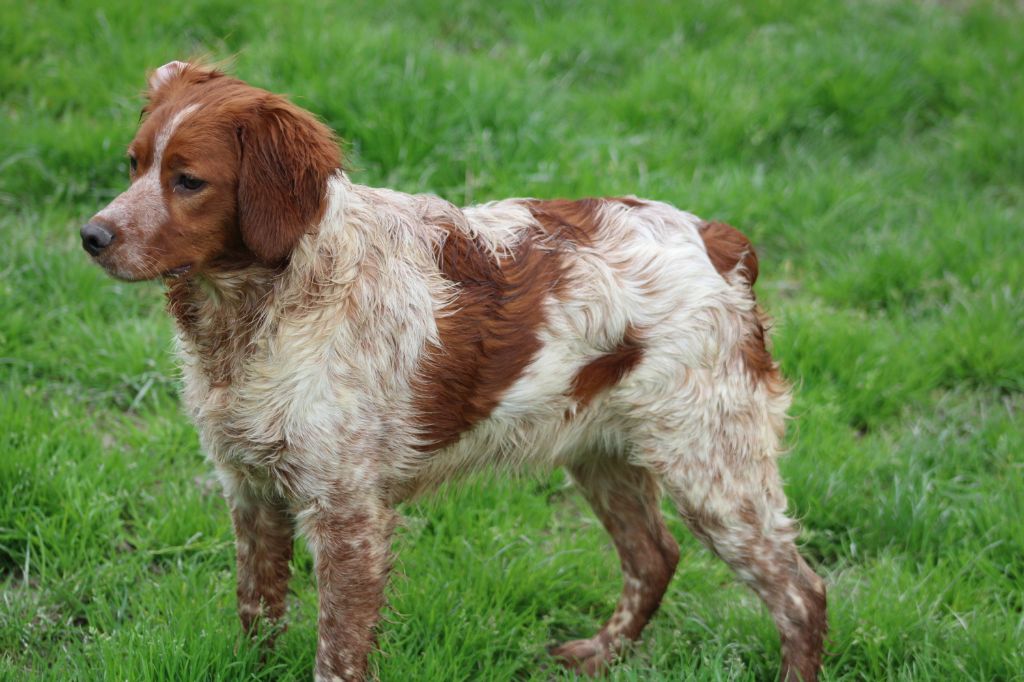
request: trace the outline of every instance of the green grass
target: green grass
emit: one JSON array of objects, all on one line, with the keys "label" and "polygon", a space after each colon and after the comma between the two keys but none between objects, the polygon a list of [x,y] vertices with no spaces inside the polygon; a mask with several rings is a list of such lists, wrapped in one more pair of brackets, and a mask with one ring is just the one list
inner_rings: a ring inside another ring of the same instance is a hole
[{"label": "green grass", "polygon": [[[194,53],[234,57],[234,73],[262,87],[291,94],[341,133],[356,180],[408,191],[434,191],[459,204],[521,194],[545,197],[637,193],[740,226],[762,253],[761,298],[776,319],[776,354],[798,390],[784,471],[806,554],[830,584],[831,643],[824,679],[1024,679],[1024,135],[1024,16],[1017,3],[953,2],[522,2],[320,2],[301,8],[266,2],[151,3],[50,1],[0,3],[0,588],[0,679],[35,680],[309,680],[315,643],[315,590],[308,552],[298,551],[289,629],[267,661],[241,636],[234,612],[233,546],[228,515],[177,398],[177,378],[160,286],[116,283],[90,264],[78,245],[78,225],[126,185],[125,147],[134,130],[145,69]],[[374,663],[382,680],[569,680],[550,666],[545,647],[591,633],[611,610],[619,588],[618,563],[600,526],[559,473],[538,481],[479,480],[404,510],[391,603]],[[772,679],[779,666],[776,635],[766,611],[672,518],[684,557],[662,610],[611,679]]]}]

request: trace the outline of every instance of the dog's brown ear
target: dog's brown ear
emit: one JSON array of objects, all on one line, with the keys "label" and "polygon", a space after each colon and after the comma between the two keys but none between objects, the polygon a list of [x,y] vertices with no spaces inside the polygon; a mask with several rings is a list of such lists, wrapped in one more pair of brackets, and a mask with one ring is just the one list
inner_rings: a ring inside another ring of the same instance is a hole
[{"label": "dog's brown ear", "polygon": [[332,132],[312,115],[279,97],[271,95],[254,107],[238,129],[241,151],[237,196],[239,225],[243,241],[262,263],[273,265],[286,260],[301,236],[320,220],[325,209],[328,178],[341,167],[340,151]]}]

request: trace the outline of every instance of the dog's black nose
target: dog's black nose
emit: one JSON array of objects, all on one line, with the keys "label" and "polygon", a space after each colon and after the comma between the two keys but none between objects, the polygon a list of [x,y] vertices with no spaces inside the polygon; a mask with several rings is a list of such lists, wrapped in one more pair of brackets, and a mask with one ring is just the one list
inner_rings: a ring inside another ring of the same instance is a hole
[{"label": "dog's black nose", "polygon": [[115,237],[109,230],[101,225],[94,222],[90,222],[81,229],[81,236],[83,248],[92,256],[96,256],[107,247],[108,247]]}]

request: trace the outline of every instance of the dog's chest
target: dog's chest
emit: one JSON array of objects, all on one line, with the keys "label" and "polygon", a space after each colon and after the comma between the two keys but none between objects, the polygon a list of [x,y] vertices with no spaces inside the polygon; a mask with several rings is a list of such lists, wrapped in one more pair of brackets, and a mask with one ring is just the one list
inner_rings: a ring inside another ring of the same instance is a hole
[{"label": "dog's chest", "polygon": [[[205,453],[218,468],[227,467],[252,480],[277,485],[279,476],[295,476],[299,471],[321,479],[348,477],[345,468],[368,457],[383,457],[382,452],[401,450],[405,439],[400,428],[395,425],[396,416],[403,414],[402,396],[372,378],[381,371],[362,360],[345,356],[338,349],[350,346],[339,329],[337,334],[321,334],[315,325],[302,325],[302,334],[277,329],[288,337],[273,336],[253,338],[244,357],[237,359],[227,381],[218,382],[189,343],[181,343],[180,354],[183,376],[183,399],[198,430]],[[303,339],[301,343],[288,342],[296,337]]]},{"label": "dog's chest", "polygon": [[178,348],[183,372],[183,400],[200,433],[204,448],[214,462],[239,466],[271,467],[304,453],[322,451],[340,436],[345,416],[359,411],[356,407],[363,399],[350,382],[338,380],[346,374],[346,367],[337,363],[329,367],[317,359],[320,353],[295,348],[288,353],[275,353],[273,339],[255,337],[234,357],[218,362],[184,339]]},{"label": "dog's chest", "polygon": [[287,446],[286,429],[287,417],[279,406],[290,401],[281,399],[281,387],[232,376],[213,376],[205,370],[203,360],[186,351],[181,353],[183,372],[183,400],[200,434],[203,445],[209,457],[218,463],[238,465],[267,465],[279,460]]}]

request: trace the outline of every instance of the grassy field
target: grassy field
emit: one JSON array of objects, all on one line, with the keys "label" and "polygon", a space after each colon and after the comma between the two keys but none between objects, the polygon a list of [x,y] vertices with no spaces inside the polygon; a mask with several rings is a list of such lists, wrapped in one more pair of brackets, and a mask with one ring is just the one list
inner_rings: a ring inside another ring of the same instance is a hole
[{"label": "grassy field", "polygon": [[[176,396],[178,383],[160,285],[115,283],[89,263],[79,245],[78,226],[127,184],[124,151],[137,121],[145,70],[194,53],[234,57],[233,72],[255,84],[288,94],[339,130],[357,181],[469,203],[512,195],[559,197],[636,193],[737,225],[753,238],[761,253],[760,296],[776,319],[775,352],[797,389],[784,472],[806,555],[830,585],[831,643],[824,679],[1024,679],[1024,12],[1015,3],[805,2],[322,2],[289,8],[274,2],[45,2],[0,2],[0,680],[308,680],[315,646],[315,590],[308,552],[298,551],[289,629],[265,663],[240,633],[234,610],[234,559],[229,517]],[[381,680],[546,680],[572,677],[551,668],[545,647],[592,632],[613,608],[621,578],[609,541],[580,498],[559,474],[515,483],[483,479],[410,507],[396,540],[399,559],[376,663]],[[777,638],[766,610],[672,517],[684,556],[663,608],[611,680],[769,680],[778,670]]]}]

